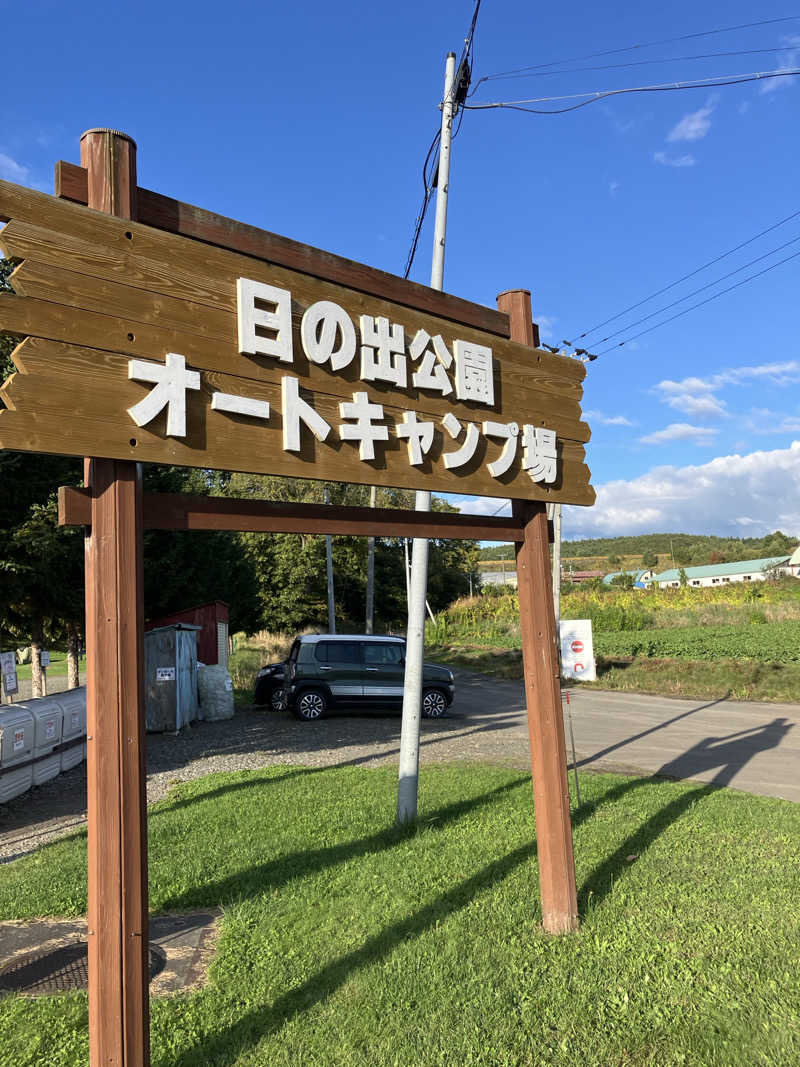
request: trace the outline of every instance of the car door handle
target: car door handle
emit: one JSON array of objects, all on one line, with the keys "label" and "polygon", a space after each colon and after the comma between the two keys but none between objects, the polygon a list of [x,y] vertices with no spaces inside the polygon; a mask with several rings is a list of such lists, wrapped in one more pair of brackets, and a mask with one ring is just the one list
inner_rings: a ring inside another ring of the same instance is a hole
[{"label": "car door handle", "polygon": [[329,671],[332,669],[331,666],[325,665],[320,665],[320,670],[323,671]]},{"label": "car door handle", "polygon": [[379,671],[379,667],[366,667],[366,671],[373,672]]}]

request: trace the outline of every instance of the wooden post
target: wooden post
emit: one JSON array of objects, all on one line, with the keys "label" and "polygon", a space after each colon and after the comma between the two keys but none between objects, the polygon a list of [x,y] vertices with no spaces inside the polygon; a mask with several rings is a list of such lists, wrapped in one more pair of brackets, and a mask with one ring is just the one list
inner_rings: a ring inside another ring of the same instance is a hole
[{"label": "wooden post", "polygon": [[[89,1029],[90,1059],[93,1066],[138,1067],[149,1064],[149,967],[143,665],[143,614],[142,485],[140,468],[133,462],[94,458],[85,461],[86,478],[91,494],[91,529],[86,542],[86,617],[87,677]],[[111,130],[90,130],[81,138],[81,165],[88,169],[89,206],[127,219],[136,216],[136,145],[128,136]]]},{"label": "wooden post", "polygon": [[[524,523],[524,541],[516,546],[516,555],[525,691],[528,715],[543,923],[548,933],[561,934],[578,929],[577,902],[565,741],[561,699],[559,661],[551,578],[548,530],[545,504],[516,501],[512,502],[512,515]],[[532,346],[535,341],[530,292],[524,290],[514,290],[498,295],[498,309],[509,314],[512,340]]]}]

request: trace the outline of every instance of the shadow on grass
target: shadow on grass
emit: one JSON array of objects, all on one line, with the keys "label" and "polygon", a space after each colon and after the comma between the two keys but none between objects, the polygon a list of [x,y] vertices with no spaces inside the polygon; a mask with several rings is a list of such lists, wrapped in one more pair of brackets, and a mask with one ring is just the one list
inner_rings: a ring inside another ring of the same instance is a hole
[{"label": "shadow on grass", "polygon": [[299,851],[278,857],[268,862],[230,875],[215,882],[208,882],[175,895],[162,902],[161,907],[168,911],[229,904],[284,886],[291,881],[309,876],[351,860],[392,848],[416,833],[419,827],[440,829],[464,815],[488,804],[520,786],[530,784],[530,778],[524,775],[477,797],[457,802],[435,810],[421,819],[416,826],[399,827],[392,825],[376,833],[356,840],[322,848]]},{"label": "shadow on grass", "polygon": [[[225,1030],[212,1034],[178,1056],[173,1067],[188,1067],[192,1064],[228,1064],[302,1012],[307,1011],[336,992],[354,972],[384,958],[401,944],[420,936],[433,925],[462,909],[480,894],[496,885],[524,862],[536,856],[535,840],[492,862],[410,916],[369,938],[361,947],[329,963],[303,983],[280,996],[272,1004],[251,1011]],[[685,755],[693,760],[697,773],[719,768],[712,782],[682,792],[645,821],[590,873],[578,892],[579,913],[598,906],[630,867],[628,855],[641,856],[662,834],[697,803],[729,782],[734,774],[757,751],[776,746],[791,727],[781,718],[761,727],[699,742]],[[256,878],[259,890],[277,884],[378,849],[389,848],[408,832],[392,828],[357,842],[287,857],[247,872]],[[663,781],[663,775],[620,783],[574,812],[573,825],[578,826],[589,820],[597,810],[633,792]],[[436,813],[437,823],[444,824],[527,781],[524,777],[472,800],[450,805]],[[217,890],[223,895],[241,884],[241,874],[219,884]],[[671,763],[661,769],[668,775]]]},{"label": "shadow on grass", "polygon": [[181,1053],[173,1062],[175,1067],[188,1067],[200,1064],[229,1064],[265,1037],[277,1031],[297,1015],[310,1009],[336,992],[354,972],[381,960],[402,944],[407,944],[444,919],[464,908],[478,896],[500,882],[521,864],[535,856],[536,847],[533,843],[521,847],[494,861],[411,915],[367,940],[361,947],[332,961],[305,982],[280,996],[270,1005],[249,1012],[230,1027],[206,1037],[201,1043]]}]

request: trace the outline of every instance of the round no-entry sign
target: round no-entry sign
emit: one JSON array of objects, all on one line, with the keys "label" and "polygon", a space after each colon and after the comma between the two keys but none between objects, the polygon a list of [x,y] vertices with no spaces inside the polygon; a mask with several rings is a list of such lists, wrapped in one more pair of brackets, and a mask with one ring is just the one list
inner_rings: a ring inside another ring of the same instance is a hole
[{"label": "round no-entry sign", "polygon": [[571,650],[576,653],[581,653],[584,649],[584,644],[581,640],[577,639],[571,643]]}]

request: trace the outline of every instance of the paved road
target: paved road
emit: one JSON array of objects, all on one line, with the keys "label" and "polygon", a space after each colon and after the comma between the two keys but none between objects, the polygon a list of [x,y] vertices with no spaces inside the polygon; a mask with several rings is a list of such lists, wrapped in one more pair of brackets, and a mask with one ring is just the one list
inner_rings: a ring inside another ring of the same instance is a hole
[{"label": "paved road", "polygon": [[[731,786],[746,791],[800,802],[800,704],[692,700],[588,690],[570,691],[573,726],[579,767],[652,773]],[[494,734],[499,757],[505,748],[509,756],[517,758],[527,739],[522,683],[489,679],[480,675],[457,671],[457,701],[451,714]]]}]

